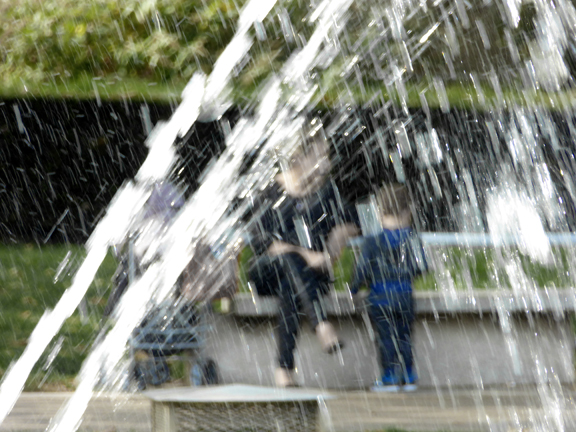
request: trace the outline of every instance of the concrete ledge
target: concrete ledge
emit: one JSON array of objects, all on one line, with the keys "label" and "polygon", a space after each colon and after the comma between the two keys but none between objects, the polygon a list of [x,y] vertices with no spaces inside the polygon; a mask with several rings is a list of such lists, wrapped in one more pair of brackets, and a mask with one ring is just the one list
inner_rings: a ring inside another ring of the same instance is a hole
[{"label": "concrete ledge", "polygon": [[[414,292],[416,311],[417,315],[458,314],[497,314],[505,311],[509,313],[526,313],[551,314],[560,317],[567,313],[576,312],[576,289],[542,289],[524,294],[518,294],[508,290],[475,290],[471,292],[461,292],[445,293],[436,291],[426,292]],[[277,311],[276,297],[265,297],[253,296],[249,293],[238,293],[234,299],[232,313],[240,317],[274,317]],[[342,316],[359,315],[364,308],[367,292],[361,292],[358,297],[353,300],[350,296],[344,293],[331,293],[323,299],[325,309],[330,316]]]},{"label": "concrete ledge", "polygon": [[[572,383],[575,377],[574,368],[575,335],[571,323],[576,303],[574,290],[542,290],[528,295],[515,295],[509,291],[478,291],[448,295],[436,292],[416,293],[417,320],[414,324],[413,341],[416,363],[422,387],[447,387],[526,384],[554,380],[564,383]],[[314,333],[304,321],[298,343],[296,357],[298,382],[303,386],[336,389],[356,389],[369,387],[380,375],[373,330],[364,308],[364,299],[359,298],[355,305],[349,297],[342,294],[334,294],[325,297],[325,304],[330,320],[336,327],[345,346],[341,353],[331,356],[322,352]],[[275,298],[254,298],[249,294],[240,294],[236,297],[231,313],[213,315],[213,331],[207,339],[206,355],[215,359],[219,367],[223,383],[238,383],[273,386],[277,351],[275,314],[277,309]]]}]

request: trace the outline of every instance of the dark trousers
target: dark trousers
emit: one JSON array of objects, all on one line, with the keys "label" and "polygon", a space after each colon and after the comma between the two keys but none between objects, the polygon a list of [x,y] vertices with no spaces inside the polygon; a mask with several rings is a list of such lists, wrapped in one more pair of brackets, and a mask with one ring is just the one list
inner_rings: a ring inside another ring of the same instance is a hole
[{"label": "dark trousers", "polygon": [[308,267],[305,260],[298,254],[292,253],[274,257],[262,256],[252,265],[249,272],[250,278],[255,284],[260,295],[274,295],[278,297],[277,333],[278,337],[278,362],[280,367],[287,369],[294,369],[294,352],[299,331],[301,317],[305,315],[313,329],[321,322],[326,320],[326,315],[320,300],[322,294],[326,293],[328,285],[327,276]]},{"label": "dark trousers", "polygon": [[369,309],[369,313],[371,321],[377,336],[377,344],[380,363],[384,374],[393,372],[402,375],[407,371],[411,370],[413,366],[413,358],[411,338],[412,326],[415,317],[414,312],[414,303],[411,291],[391,294],[386,301],[379,304],[375,302],[370,304]]}]

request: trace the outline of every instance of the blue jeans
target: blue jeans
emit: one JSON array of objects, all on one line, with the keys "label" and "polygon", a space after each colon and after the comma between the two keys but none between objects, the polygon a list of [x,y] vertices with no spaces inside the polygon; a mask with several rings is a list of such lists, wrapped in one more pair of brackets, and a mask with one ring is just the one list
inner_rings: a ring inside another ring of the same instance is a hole
[{"label": "blue jeans", "polygon": [[301,315],[305,315],[314,330],[320,321],[326,321],[326,314],[320,302],[321,295],[325,294],[328,288],[328,277],[324,274],[311,269],[300,255],[293,253],[273,257],[263,256],[258,258],[251,266],[249,270],[250,280],[255,283],[259,295],[270,295],[277,296],[279,300],[277,320],[278,344],[278,362],[280,367],[287,369],[294,369],[294,352],[299,331]]},{"label": "blue jeans", "polygon": [[398,292],[389,294],[387,300],[380,303],[372,302],[369,306],[369,314],[372,324],[377,335],[377,341],[378,353],[383,374],[395,374],[400,378],[413,371],[413,358],[411,338],[412,325],[415,317],[413,296],[411,292]]}]

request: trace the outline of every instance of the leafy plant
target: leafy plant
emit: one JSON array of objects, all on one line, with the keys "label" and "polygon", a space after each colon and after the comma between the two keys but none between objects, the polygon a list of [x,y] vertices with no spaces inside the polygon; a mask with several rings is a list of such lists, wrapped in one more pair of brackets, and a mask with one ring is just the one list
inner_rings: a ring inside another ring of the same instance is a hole
[{"label": "leafy plant", "polygon": [[[0,0],[0,84],[4,95],[36,95],[93,97],[97,91],[104,97],[131,97],[158,98],[168,91],[177,95],[195,71],[211,72],[216,60],[235,34],[239,13],[247,0],[21,0]],[[492,2],[466,3],[465,15],[454,6],[420,3],[412,9],[364,0],[357,0],[350,6],[345,29],[334,47],[326,46],[326,57],[333,61],[320,62],[308,73],[318,85],[325,103],[329,105],[346,98],[364,103],[380,93],[384,100],[401,100],[411,106],[421,106],[420,94],[424,93],[430,107],[439,105],[432,78],[437,77],[444,81],[451,105],[476,105],[485,97],[488,104],[494,99],[494,71],[498,72],[505,99],[517,103],[527,103],[519,90],[519,81],[509,71],[521,66],[511,53],[510,39],[517,46],[522,60],[533,12],[522,7],[520,26],[517,30],[509,28],[502,9]],[[251,94],[272,73],[280,71],[288,57],[303,47],[310,38],[317,25],[311,12],[320,2],[304,2],[300,0],[281,0],[262,22],[250,28],[254,41],[245,63],[233,72],[234,96],[238,101]],[[406,95],[399,95],[392,84],[395,75],[400,74],[406,89]]]}]

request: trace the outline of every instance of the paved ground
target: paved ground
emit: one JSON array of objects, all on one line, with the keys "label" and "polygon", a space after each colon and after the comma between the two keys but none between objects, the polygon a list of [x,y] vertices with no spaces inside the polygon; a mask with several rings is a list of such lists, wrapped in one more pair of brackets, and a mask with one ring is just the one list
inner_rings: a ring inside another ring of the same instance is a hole
[{"label": "paved ground", "polygon": [[[576,431],[576,392],[571,388],[564,388],[557,391],[544,391],[531,386],[526,388],[505,389],[437,391],[433,389],[401,394],[377,394],[362,392],[346,392],[334,393],[338,398],[328,402],[328,411],[331,424],[327,424],[326,430],[341,431],[371,431],[394,427],[412,431],[489,431],[493,432]],[[91,403],[79,430],[89,432],[150,432],[150,402],[141,395],[127,397],[121,394],[98,396]],[[23,432],[43,432],[49,424],[51,418],[71,393],[24,393],[9,416],[0,427],[0,432],[16,431]]]}]

